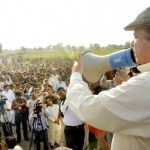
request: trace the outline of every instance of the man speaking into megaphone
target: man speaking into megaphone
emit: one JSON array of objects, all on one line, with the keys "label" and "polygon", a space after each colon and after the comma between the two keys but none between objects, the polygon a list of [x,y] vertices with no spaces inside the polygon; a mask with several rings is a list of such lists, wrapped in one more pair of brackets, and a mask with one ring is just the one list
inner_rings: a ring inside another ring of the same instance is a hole
[{"label": "man speaking into megaphone", "polygon": [[109,71],[120,68],[121,67],[129,67],[138,65],[134,62],[136,62],[134,52],[132,48],[128,48],[128,49],[123,50],[113,53],[109,55],[102,56],[98,56],[94,54],[91,52],[86,52],[82,54],[83,67],[83,71],[82,76],[83,74],[83,79],[88,83],[94,83],[98,81],[99,81],[100,77],[108,71]]},{"label": "man speaking into megaphone", "polygon": [[[83,55],[79,54],[78,59],[77,65],[73,67],[73,72],[71,76],[70,83],[69,87],[67,91],[67,99],[69,102],[69,106],[83,121],[92,126],[106,131],[113,132],[114,134],[111,147],[111,150],[150,150],[150,93],[150,71],[142,73],[136,76],[131,78],[126,82],[118,86],[107,91],[103,91],[98,94],[100,95],[92,95],[86,82],[84,82],[82,77],[84,68],[82,56]],[[134,31],[134,39],[131,43],[131,47],[133,51],[135,58],[137,64],[144,64],[150,62],[150,7],[140,13],[133,22],[126,26],[124,30],[130,31]],[[98,65],[101,66],[101,64]]]}]

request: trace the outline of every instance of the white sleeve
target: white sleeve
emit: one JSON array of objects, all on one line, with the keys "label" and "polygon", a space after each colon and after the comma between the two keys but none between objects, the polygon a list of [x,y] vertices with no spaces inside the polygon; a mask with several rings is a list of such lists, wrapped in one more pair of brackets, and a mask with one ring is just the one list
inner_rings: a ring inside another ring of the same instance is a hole
[{"label": "white sleeve", "polygon": [[106,131],[115,132],[123,134],[133,135],[137,136],[148,137],[150,136],[150,129],[150,116],[149,118],[150,110],[150,98],[149,94],[150,84],[150,73],[141,74],[128,80],[127,82],[108,91],[103,91],[98,94],[100,95],[92,95],[92,94],[87,85],[82,79],[81,73],[74,72],[71,77],[71,81],[67,93],[67,99],[69,102],[69,106],[83,121],[92,126]]}]

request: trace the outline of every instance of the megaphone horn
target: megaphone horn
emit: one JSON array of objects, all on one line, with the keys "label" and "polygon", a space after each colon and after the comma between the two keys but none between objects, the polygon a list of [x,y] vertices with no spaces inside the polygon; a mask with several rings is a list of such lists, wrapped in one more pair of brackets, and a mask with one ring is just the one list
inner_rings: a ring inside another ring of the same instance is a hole
[{"label": "megaphone horn", "polygon": [[99,81],[100,77],[108,71],[119,68],[124,67],[136,66],[137,64],[135,62],[135,58],[133,53],[133,49],[129,48],[124,50],[123,50],[113,53],[109,55],[101,56],[96,55],[89,51],[82,54],[83,60],[83,79],[88,83],[94,83],[98,81]]}]

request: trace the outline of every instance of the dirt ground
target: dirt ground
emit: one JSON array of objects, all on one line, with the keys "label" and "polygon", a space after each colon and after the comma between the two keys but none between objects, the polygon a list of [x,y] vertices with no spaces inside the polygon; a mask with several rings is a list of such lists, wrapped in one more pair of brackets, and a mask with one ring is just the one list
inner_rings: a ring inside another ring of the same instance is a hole
[{"label": "dirt ground", "polygon": [[[20,143],[18,145],[22,147],[23,150],[36,150],[34,148],[34,144],[35,143],[31,142],[31,137],[32,133],[28,128],[28,131],[29,141],[25,141],[23,137],[23,132],[22,135],[22,139]],[[6,150],[5,145],[5,138],[3,134],[2,128],[0,126],[1,134],[1,138],[2,148],[3,146],[2,150]],[[14,130],[16,130],[14,125],[13,127],[12,125],[13,131],[13,135],[16,139],[16,131]],[[42,141],[41,144],[41,150],[44,150]],[[49,149],[50,150],[51,150],[50,146]],[[55,149],[58,147],[53,148]],[[31,147],[30,145],[31,143]]]}]

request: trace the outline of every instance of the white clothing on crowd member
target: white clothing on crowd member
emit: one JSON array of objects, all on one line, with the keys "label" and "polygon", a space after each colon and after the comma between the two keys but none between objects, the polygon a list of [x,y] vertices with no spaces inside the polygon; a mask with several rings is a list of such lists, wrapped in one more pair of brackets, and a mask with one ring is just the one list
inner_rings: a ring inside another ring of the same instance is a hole
[{"label": "white clothing on crowd member", "polygon": [[49,85],[51,85],[52,86],[54,91],[56,92],[56,84],[53,78],[50,78],[49,81]]},{"label": "white clothing on crowd member", "polygon": [[0,89],[3,89],[4,85],[4,82],[0,81]]},{"label": "white clothing on crowd member", "polygon": [[1,112],[1,124],[5,138],[10,135],[12,135],[12,124],[11,126],[12,122],[12,116],[11,109],[11,105],[7,100],[6,102],[3,107],[4,107],[4,112]]},{"label": "white clothing on crowd member", "polygon": [[[5,122],[6,120],[5,121],[4,117],[7,118],[10,123],[12,120],[12,116],[11,111],[5,110],[6,114],[4,115],[5,116],[1,115],[1,122]],[[5,109],[11,109],[11,105],[10,102],[6,101],[6,104],[4,106]]]},{"label": "white clothing on crowd member", "polygon": [[28,107],[29,113],[29,118],[32,113],[34,108],[34,106],[37,102],[39,100],[35,100],[29,99],[27,102],[26,106]]},{"label": "white clothing on crowd member", "polygon": [[67,89],[67,87],[65,82],[63,81],[59,82],[57,82],[56,85],[56,91],[61,87],[65,89],[66,91]]},{"label": "white clothing on crowd member", "polygon": [[12,103],[12,102],[15,98],[15,96],[12,90],[9,89],[8,91],[4,91],[6,90],[2,91],[2,95],[4,95],[7,99],[8,102]]},{"label": "white clothing on crowd member", "polygon": [[56,142],[59,146],[60,142],[60,128],[61,130],[60,126],[61,128],[60,124],[54,123],[56,119],[57,120],[58,119],[59,111],[59,105],[57,104],[53,104],[53,106],[49,106],[45,109],[48,110],[50,112],[50,116],[48,120],[47,119],[49,127],[48,130],[48,136],[49,142],[53,147]]},{"label": "white clothing on crowd member", "polygon": [[67,87],[65,82],[63,80],[62,82],[62,77],[60,75],[58,78],[58,82],[56,84],[56,90],[57,90],[61,87],[65,89],[66,92],[67,88]]},{"label": "white clothing on crowd member", "polygon": [[44,79],[43,82],[43,87],[45,83],[45,80],[48,80],[48,84],[52,86],[54,91],[56,91],[56,84],[54,80],[54,79],[49,77],[48,79]]},{"label": "white clothing on crowd member", "polygon": [[66,100],[64,101],[62,101],[61,104],[60,108],[62,113],[63,113],[64,117],[63,116],[63,121],[65,125],[64,130],[65,138],[66,142],[66,146],[75,150],[76,148],[76,150],[81,149],[83,149],[84,143],[85,134],[84,123],[71,109],[68,104],[68,101]]},{"label": "white clothing on crowd member", "polygon": [[[12,103],[12,102],[15,98],[15,96],[12,90],[8,89],[10,90],[6,91],[5,90],[2,92],[2,96],[3,94],[7,99],[7,100],[11,105]],[[14,110],[11,110],[12,118],[12,124],[16,123],[15,122],[15,114]]]},{"label": "white clothing on crowd member", "polygon": [[13,150],[24,150],[18,145],[16,145]]},{"label": "white clothing on crowd member", "polygon": [[31,86],[28,91],[28,95],[30,95],[33,90],[33,86]]},{"label": "white clothing on crowd member", "polygon": [[5,76],[7,77],[5,83],[9,85],[12,84],[13,84],[13,82],[10,76],[9,75]]},{"label": "white clothing on crowd member", "polygon": [[65,125],[70,126],[76,126],[80,125],[84,123],[81,119],[80,120],[78,116],[77,118],[77,115],[71,110],[72,109],[68,107],[68,102],[66,99],[64,103],[62,106],[62,102],[60,107],[62,108],[60,108],[62,113],[64,114],[63,121]]},{"label": "white clothing on crowd member", "polygon": [[60,124],[61,128],[60,133],[60,146],[66,146],[65,136],[64,133],[65,123],[64,125],[63,119],[64,118],[60,117]]},{"label": "white clothing on crowd member", "polygon": [[[150,128],[149,124],[150,120],[149,116],[150,112],[149,93],[150,83],[150,72],[146,72],[139,75],[130,79],[126,82],[108,91],[102,91],[97,95],[93,95],[89,89],[87,84],[83,81],[81,73],[74,72],[71,77],[71,83],[68,89],[67,99],[69,100],[69,107],[83,120],[87,123],[97,128],[114,133],[114,136],[112,142],[112,150],[118,150],[122,149],[123,150],[145,150],[150,148],[150,132],[148,132]],[[81,97],[77,97],[78,94]],[[137,97],[133,97],[134,94]],[[143,98],[144,95],[144,100]],[[96,118],[101,118],[99,119]]]},{"label": "white clothing on crowd member", "polygon": [[[50,115],[49,111],[45,110],[43,110],[41,114],[40,112],[40,117],[34,118],[34,114],[32,112],[29,118],[30,124],[30,126],[31,124],[33,128],[37,131],[41,131],[47,129],[47,120],[46,122],[47,118],[47,117],[51,116]],[[32,124],[33,122],[34,121],[34,125]],[[35,119],[35,121],[33,120]]]},{"label": "white clothing on crowd member", "polygon": [[39,100],[39,103],[43,103],[43,95],[39,95],[38,97],[37,95],[37,99]]},{"label": "white clothing on crowd member", "polygon": [[59,75],[57,74],[52,74],[51,77],[53,79],[55,83],[55,85],[58,81]]}]

